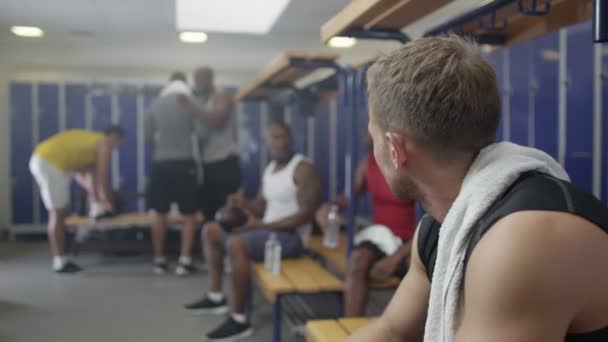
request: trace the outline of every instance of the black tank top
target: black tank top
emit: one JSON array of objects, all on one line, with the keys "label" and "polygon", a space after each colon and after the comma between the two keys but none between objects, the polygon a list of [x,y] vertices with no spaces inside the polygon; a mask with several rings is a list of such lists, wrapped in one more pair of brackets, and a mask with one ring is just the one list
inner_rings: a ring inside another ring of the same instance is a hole
[{"label": "black tank top", "polygon": [[[500,219],[516,212],[523,211],[556,211],[569,213],[583,218],[593,223],[608,233],[608,210],[603,203],[593,196],[570,183],[536,171],[530,171],[521,175],[488,210],[476,224],[472,231],[464,261],[465,270],[472,252],[485,233]],[[437,248],[439,236],[440,224],[427,214],[422,220],[418,237],[418,249],[420,258],[426,269],[428,278],[432,280],[437,254]],[[608,327],[599,330],[582,334],[567,334],[565,342],[603,342],[608,341]]]}]

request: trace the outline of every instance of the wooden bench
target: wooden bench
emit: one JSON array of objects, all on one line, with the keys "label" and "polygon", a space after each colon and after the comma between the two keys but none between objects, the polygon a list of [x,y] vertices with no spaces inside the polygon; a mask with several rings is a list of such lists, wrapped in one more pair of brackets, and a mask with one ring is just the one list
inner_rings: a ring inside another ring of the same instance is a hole
[{"label": "wooden bench", "polygon": [[[512,45],[570,25],[585,21],[592,17],[592,0],[552,0],[550,12],[545,15],[528,15],[520,12],[517,0],[497,9],[493,2],[489,1],[477,8],[473,8],[468,12],[458,17],[458,21],[441,22],[424,34],[431,35],[443,34],[449,30],[461,34],[470,35],[492,39],[491,44],[500,45]],[[343,35],[357,36],[357,31],[382,32],[384,37],[388,37],[388,33],[392,33],[394,38],[398,37],[403,28],[436,11],[451,1],[449,0],[353,0],[332,18],[321,27],[321,42],[326,43],[333,37]],[[487,5],[484,16],[479,15],[479,9]],[[544,1],[539,1],[539,10],[544,10]],[[495,24],[490,21],[493,12],[495,16]],[[526,1],[526,8],[530,9],[530,1]],[[502,27],[506,21],[506,27]],[[446,23],[451,27],[446,27]]]},{"label": "wooden bench", "polygon": [[343,282],[309,258],[305,257],[296,259],[282,261],[280,274],[276,275],[266,271],[263,264],[254,264],[253,269],[253,273],[255,282],[265,298],[269,302],[273,305],[273,341],[277,342],[281,340],[281,301],[282,297],[292,294],[304,294],[335,293],[340,299],[340,306],[342,296]]},{"label": "wooden bench", "polygon": [[344,319],[332,320],[321,320],[309,321],[306,326],[306,342],[341,342],[360,328],[366,325],[371,321],[367,318],[342,318]]},{"label": "wooden bench", "polygon": [[356,29],[373,30],[387,30],[398,32],[404,27],[429,14],[451,1],[449,0],[353,0],[344,8],[326,23],[321,27],[321,41],[326,44],[335,36],[348,35],[349,31]]},{"label": "wooden bench", "polygon": [[[341,234],[340,237],[338,247],[334,248],[328,248],[323,245],[323,235],[312,235],[309,241],[309,249],[316,253],[339,272],[345,274],[348,266],[347,253],[347,239],[346,234]],[[392,277],[384,282],[373,282],[369,285],[375,289],[393,288],[398,286],[400,282],[400,279],[396,277]]]},{"label": "wooden bench", "polygon": [[[126,231],[135,228],[150,228],[154,221],[154,215],[146,212],[130,212],[111,217],[98,220],[93,220],[87,216],[72,215],[66,218],[66,232],[73,237],[67,240],[66,248],[69,252],[78,253],[81,246],[90,234],[99,233],[105,241],[112,232]],[[149,242],[144,242],[135,244],[131,241],[127,243],[122,243],[113,239],[112,243],[94,243],[90,246],[95,250],[112,251],[120,252],[133,251],[150,246]],[[173,225],[182,224],[182,218],[178,215],[169,215],[169,224]],[[203,214],[197,213],[196,217],[197,223],[202,223],[204,220]]]},{"label": "wooden bench", "polygon": [[[279,56],[261,73],[249,84],[240,88],[235,96],[235,101],[265,99],[281,92],[290,87],[294,86],[295,82],[311,74],[317,69],[325,67],[330,68],[335,65],[335,62],[340,55],[332,53],[289,52],[285,52]],[[297,64],[296,62],[304,62],[308,62],[315,63],[316,69]]]}]

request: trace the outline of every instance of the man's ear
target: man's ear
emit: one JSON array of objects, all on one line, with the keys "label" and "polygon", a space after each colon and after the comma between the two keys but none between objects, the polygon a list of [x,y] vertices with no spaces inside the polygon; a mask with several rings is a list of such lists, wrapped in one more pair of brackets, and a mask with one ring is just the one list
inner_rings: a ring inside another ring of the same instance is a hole
[{"label": "man's ear", "polygon": [[404,136],[400,134],[391,132],[387,132],[385,135],[388,141],[389,149],[391,157],[391,160],[395,169],[401,168],[403,166],[408,162],[409,158],[407,149],[405,148],[406,144],[406,140]]}]

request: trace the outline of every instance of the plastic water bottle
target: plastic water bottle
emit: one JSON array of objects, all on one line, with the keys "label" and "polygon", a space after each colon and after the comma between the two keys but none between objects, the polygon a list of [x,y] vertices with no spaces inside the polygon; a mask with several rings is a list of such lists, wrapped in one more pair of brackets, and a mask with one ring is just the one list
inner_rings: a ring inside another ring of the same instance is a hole
[{"label": "plastic water bottle", "polygon": [[324,233],[323,245],[328,248],[337,248],[338,246],[339,238],[340,224],[339,209],[337,205],[332,205],[329,212],[328,217],[328,226]]},{"label": "plastic water bottle", "polygon": [[281,262],[281,246],[276,233],[271,233],[268,239],[265,244],[265,249],[264,262],[266,271],[273,274],[280,274]]}]

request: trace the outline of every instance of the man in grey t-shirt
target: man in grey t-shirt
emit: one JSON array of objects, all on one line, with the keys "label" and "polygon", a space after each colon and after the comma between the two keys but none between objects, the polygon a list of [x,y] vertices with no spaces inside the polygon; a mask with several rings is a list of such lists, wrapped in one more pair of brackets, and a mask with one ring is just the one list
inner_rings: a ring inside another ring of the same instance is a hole
[{"label": "man in grey t-shirt", "polygon": [[184,108],[198,117],[202,140],[202,160],[204,172],[203,186],[199,189],[199,203],[206,220],[213,220],[218,209],[226,203],[227,196],[238,191],[241,185],[241,179],[239,149],[237,134],[236,118],[234,112],[234,105],[231,94],[224,90],[216,90],[214,86],[214,77],[213,70],[208,67],[199,67],[193,74],[195,85],[193,97],[178,94],[178,100]]},{"label": "man in grey t-shirt", "polygon": [[154,253],[155,273],[162,274],[166,273],[168,268],[164,252],[164,245],[168,222],[167,215],[172,204],[176,203],[183,218],[181,255],[176,270],[177,275],[186,275],[196,270],[192,264],[191,256],[195,235],[195,213],[198,209],[197,198],[197,168],[194,157],[193,143],[194,129],[196,118],[179,104],[177,100],[178,95],[190,96],[184,73],[175,73],[163,90],[159,97],[155,99],[145,116],[145,134],[146,142],[153,146],[153,160],[150,179],[148,186],[148,203],[155,212],[155,217],[152,234]]}]

